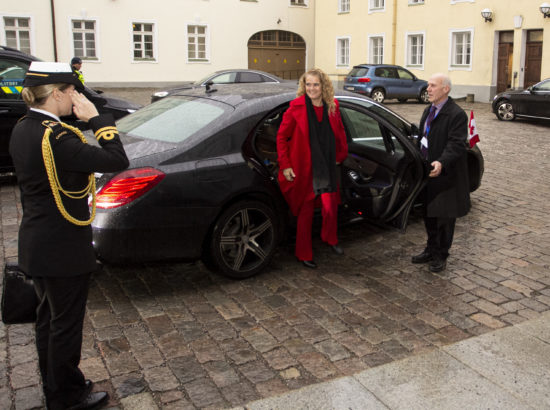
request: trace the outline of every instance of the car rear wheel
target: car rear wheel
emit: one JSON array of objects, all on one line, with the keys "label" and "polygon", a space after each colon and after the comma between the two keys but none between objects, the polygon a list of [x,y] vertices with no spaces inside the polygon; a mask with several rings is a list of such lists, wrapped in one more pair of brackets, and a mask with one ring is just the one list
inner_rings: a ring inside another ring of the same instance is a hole
[{"label": "car rear wheel", "polygon": [[383,89],[381,88],[377,88],[373,90],[371,94],[371,98],[375,101],[379,103],[382,103],[385,99],[385,93]]},{"label": "car rear wheel", "polygon": [[502,100],[498,102],[497,106],[496,115],[499,120],[506,121],[511,121],[515,119],[515,115],[512,104],[507,100]]},{"label": "car rear wheel", "polygon": [[224,275],[236,279],[246,278],[255,275],[268,265],[274,254],[277,242],[277,219],[273,210],[264,203],[257,201],[243,201],[234,204],[224,211],[217,221],[212,234],[210,246],[211,261]]},{"label": "car rear wheel", "polygon": [[419,99],[418,97],[419,102],[427,104],[428,102],[429,104],[429,97],[427,89],[423,89],[420,94]]}]

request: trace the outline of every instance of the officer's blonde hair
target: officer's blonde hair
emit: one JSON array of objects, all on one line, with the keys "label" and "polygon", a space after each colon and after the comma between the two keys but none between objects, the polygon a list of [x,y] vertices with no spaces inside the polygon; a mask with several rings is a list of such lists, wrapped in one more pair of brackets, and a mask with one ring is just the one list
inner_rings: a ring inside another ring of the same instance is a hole
[{"label": "officer's blonde hair", "polygon": [[32,107],[38,107],[44,104],[47,99],[53,92],[56,89],[63,91],[71,85],[64,83],[57,83],[55,84],[48,84],[30,87],[26,87],[22,89],[21,95],[27,106]]}]

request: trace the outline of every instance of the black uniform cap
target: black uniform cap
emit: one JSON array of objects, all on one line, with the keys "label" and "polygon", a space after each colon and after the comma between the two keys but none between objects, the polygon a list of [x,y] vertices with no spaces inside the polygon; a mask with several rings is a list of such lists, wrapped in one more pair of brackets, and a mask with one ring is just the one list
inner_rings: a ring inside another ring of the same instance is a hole
[{"label": "black uniform cap", "polygon": [[31,63],[30,67],[26,74],[23,84],[24,87],[32,87],[41,85],[61,83],[73,84],[78,91],[84,91],[84,86],[76,74],[68,63],[50,62],[35,62],[37,61]]}]

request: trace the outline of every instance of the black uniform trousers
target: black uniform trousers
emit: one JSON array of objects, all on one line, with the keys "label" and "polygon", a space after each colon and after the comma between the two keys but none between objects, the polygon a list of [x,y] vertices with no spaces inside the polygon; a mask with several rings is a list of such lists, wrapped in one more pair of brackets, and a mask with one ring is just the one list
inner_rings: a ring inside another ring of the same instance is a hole
[{"label": "black uniform trousers", "polygon": [[430,253],[435,258],[433,259],[443,260],[447,259],[453,240],[456,218],[452,218],[430,217],[424,216],[424,222],[428,238],[427,243],[426,252]]},{"label": "black uniform trousers", "polygon": [[85,379],[78,366],[81,358],[82,334],[86,304],[91,274],[87,273],[82,275],[69,277],[33,277],[34,285],[40,301],[37,311],[36,334],[36,342],[40,369],[46,401],[49,410],[64,409],[81,401],[85,393]]}]

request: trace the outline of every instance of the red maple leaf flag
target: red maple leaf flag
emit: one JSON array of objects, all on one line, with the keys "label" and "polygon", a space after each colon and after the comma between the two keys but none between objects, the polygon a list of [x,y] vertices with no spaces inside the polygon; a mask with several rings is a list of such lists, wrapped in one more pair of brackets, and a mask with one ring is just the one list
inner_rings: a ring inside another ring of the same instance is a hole
[{"label": "red maple leaf flag", "polygon": [[470,148],[474,147],[476,143],[480,142],[479,141],[479,137],[474,117],[473,110],[471,110],[469,123],[468,130],[468,140]]}]

